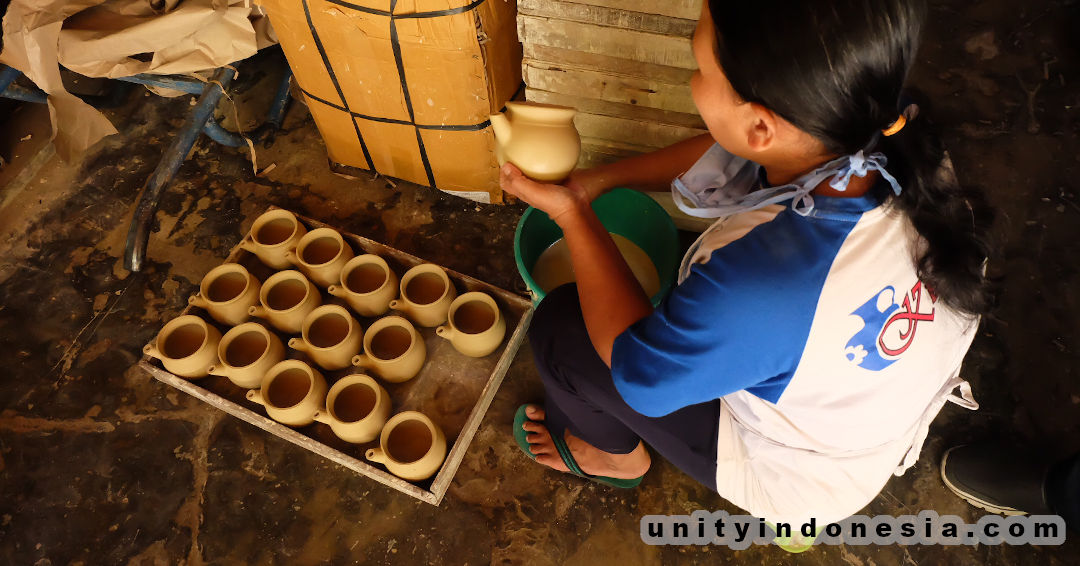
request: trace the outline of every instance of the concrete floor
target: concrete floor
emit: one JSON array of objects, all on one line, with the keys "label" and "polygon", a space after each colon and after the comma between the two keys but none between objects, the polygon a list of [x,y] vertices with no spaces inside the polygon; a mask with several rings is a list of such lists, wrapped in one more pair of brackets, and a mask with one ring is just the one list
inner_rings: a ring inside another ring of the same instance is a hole
[{"label": "concrete floor", "polygon": [[[515,406],[538,398],[540,384],[526,345],[513,365],[440,508],[419,502],[282,441],[153,380],[133,365],[163,322],[180,312],[203,274],[222,260],[257,214],[273,203],[507,288],[521,290],[512,256],[512,232],[523,207],[478,205],[405,183],[343,178],[327,172],[324,147],[304,107],[294,107],[273,147],[258,150],[259,168],[277,164],[272,172],[256,178],[245,155],[202,141],[182,168],[162,204],[144,272],[128,273],[120,260],[127,223],[140,189],[189,106],[186,98],[168,100],[136,93],[124,108],[108,113],[122,134],[106,140],[77,164],[61,164],[42,141],[42,107],[21,107],[3,127],[5,159],[18,155],[0,174],[0,343],[9,360],[0,383],[0,563],[17,565],[106,564],[611,564],[728,563],[1042,565],[1080,564],[1080,535],[1059,547],[819,547],[795,558],[775,548],[646,547],[638,539],[638,520],[645,514],[685,514],[697,509],[739,511],[662,461],[636,490],[617,492],[539,468],[519,454],[508,429]],[[990,266],[1002,284],[1001,307],[983,326],[963,370],[983,408],[974,414],[950,405],[938,416],[917,467],[891,481],[864,513],[901,515],[928,508],[973,522],[983,515],[946,491],[939,479],[938,458],[953,443],[989,437],[1018,442],[1056,456],[1080,449],[1080,328],[1080,244],[1080,197],[1075,179],[1080,171],[1080,100],[1076,1],[986,2],[934,1],[933,22],[914,82],[933,97],[960,178],[986,189],[999,207],[1003,247]],[[254,73],[252,93],[271,84]]]}]

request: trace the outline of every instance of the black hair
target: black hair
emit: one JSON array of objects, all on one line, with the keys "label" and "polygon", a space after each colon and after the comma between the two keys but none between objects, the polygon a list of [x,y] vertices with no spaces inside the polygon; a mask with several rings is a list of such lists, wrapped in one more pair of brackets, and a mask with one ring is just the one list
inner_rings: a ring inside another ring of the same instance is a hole
[{"label": "black hair", "polygon": [[984,314],[990,309],[992,296],[983,266],[991,250],[990,232],[994,214],[981,190],[962,186],[943,172],[944,150],[924,111],[896,134],[885,137],[881,133],[897,120],[906,105],[904,84],[916,53],[925,10],[922,0],[834,0],[826,3],[801,0],[756,0],[749,2],[709,0],[709,7],[716,32],[716,54],[720,65],[735,91],[744,101],[761,104],[819,140],[829,154],[846,155],[862,150],[883,152],[888,158],[888,169],[904,189],[891,203],[906,213],[926,244],[914,259],[920,280],[950,307],[969,314]]}]

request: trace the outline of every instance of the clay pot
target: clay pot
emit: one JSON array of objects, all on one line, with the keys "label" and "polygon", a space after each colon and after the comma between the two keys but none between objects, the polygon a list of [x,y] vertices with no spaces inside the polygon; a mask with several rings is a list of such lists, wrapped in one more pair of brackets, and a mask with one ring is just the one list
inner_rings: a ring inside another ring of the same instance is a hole
[{"label": "clay pot", "polygon": [[352,309],[362,316],[373,317],[385,314],[389,308],[389,303],[398,296],[398,278],[381,257],[373,254],[365,254],[356,257],[346,263],[341,272],[339,285],[330,285],[327,290],[330,294],[346,301]]},{"label": "clay pot", "polygon": [[245,322],[249,316],[249,308],[258,303],[261,283],[241,265],[236,263],[225,263],[209,271],[200,284],[200,291],[189,298],[189,304],[206,310],[212,318],[226,325],[234,326]]},{"label": "clay pot", "polygon": [[302,323],[302,338],[292,338],[287,342],[290,348],[306,353],[315,363],[324,369],[331,370],[343,369],[352,365],[352,359],[360,350],[363,338],[363,331],[360,325],[345,308],[338,305],[323,305],[311,311]]},{"label": "clay pot", "polygon": [[217,350],[221,336],[220,332],[200,317],[193,315],[182,315],[166,323],[158,334],[154,344],[147,344],[142,351],[147,355],[160,360],[166,370],[176,375],[190,379],[208,376],[208,368],[218,362]]},{"label": "clay pot", "polygon": [[527,176],[538,181],[554,182],[564,180],[577,165],[581,148],[580,137],[572,121],[577,112],[574,108],[544,104],[521,102],[508,102],[506,114],[492,114],[490,119],[496,138],[496,157],[500,166],[508,162],[513,163]]},{"label": "clay pot", "polygon": [[364,353],[352,357],[352,365],[372,370],[387,382],[397,383],[407,381],[419,373],[426,360],[426,346],[423,339],[409,321],[399,316],[388,316],[378,320],[369,327],[364,338]]},{"label": "clay pot", "polygon": [[295,270],[286,270],[274,274],[263,283],[259,297],[260,304],[248,308],[249,315],[265,319],[278,330],[290,334],[300,333],[306,316],[322,303],[322,297],[317,288],[301,273]]},{"label": "clay pot", "polygon": [[419,481],[429,478],[439,470],[447,452],[446,439],[443,431],[424,414],[414,411],[405,411],[394,416],[387,421],[380,435],[380,446],[367,450],[365,455],[367,459],[382,464],[391,473],[406,480]]},{"label": "clay pot", "polygon": [[420,326],[434,327],[446,322],[450,305],[457,296],[456,289],[442,268],[434,264],[424,263],[409,269],[401,278],[399,299],[391,301],[388,306],[403,313]]},{"label": "clay pot", "polygon": [[221,338],[218,348],[219,363],[209,366],[208,374],[226,377],[237,386],[249,389],[259,387],[264,376],[269,369],[285,358],[285,347],[279,338],[259,323],[249,322],[232,328]]},{"label": "clay pot", "polygon": [[485,357],[497,349],[505,336],[506,326],[505,320],[494,300],[487,294],[480,292],[468,292],[456,298],[449,309],[448,324],[437,328],[435,334],[448,340],[458,352],[471,357]]},{"label": "clay pot", "polygon": [[340,274],[346,263],[354,257],[354,252],[337,231],[327,228],[318,228],[309,232],[300,239],[295,249],[287,252],[285,256],[288,261],[299,268],[311,281],[323,287],[327,287],[340,282]]},{"label": "clay pot", "polygon": [[291,212],[284,210],[277,209],[266,212],[255,220],[249,233],[239,244],[241,248],[256,255],[260,261],[266,265],[275,269],[286,269],[292,266],[286,258],[286,253],[296,247],[302,237],[306,234],[307,230]]},{"label": "clay pot", "polygon": [[369,376],[361,374],[353,374],[342,378],[330,388],[326,400],[326,410],[314,413],[315,420],[328,425],[337,437],[348,442],[360,444],[369,442],[378,437],[391,412],[391,401],[385,389]]},{"label": "clay pot", "polygon": [[284,424],[297,427],[311,424],[314,420],[314,415],[322,409],[327,392],[327,385],[323,376],[304,362],[297,360],[284,360],[274,365],[265,375],[261,383],[261,388],[247,391],[246,398],[250,401],[263,405],[269,417]]}]

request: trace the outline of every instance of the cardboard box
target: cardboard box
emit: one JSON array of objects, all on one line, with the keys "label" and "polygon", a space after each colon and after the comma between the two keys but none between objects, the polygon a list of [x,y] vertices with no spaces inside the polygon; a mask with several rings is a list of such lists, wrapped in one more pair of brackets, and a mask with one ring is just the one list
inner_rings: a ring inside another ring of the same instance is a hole
[{"label": "cardboard box", "polygon": [[333,166],[363,169],[425,185],[483,202],[502,202],[489,115],[500,110],[520,87],[522,50],[515,33],[516,2],[510,0],[261,0],[324,140]]}]

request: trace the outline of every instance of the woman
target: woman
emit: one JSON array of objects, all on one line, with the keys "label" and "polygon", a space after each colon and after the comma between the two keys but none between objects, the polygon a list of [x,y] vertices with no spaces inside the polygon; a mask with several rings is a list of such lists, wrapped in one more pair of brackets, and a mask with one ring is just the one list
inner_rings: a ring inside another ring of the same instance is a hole
[{"label": "woman", "polygon": [[[517,418],[519,442],[542,464],[621,487],[635,486],[651,464],[645,443],[681,469],[753,515],[777,522],[834,522],[855,513],[874,498],[894,471],[898,474],[915,462],[929,424],[947,398],[976,408],[958,372],[989,299],[983,270],[991,215],[980,193],[958,187],[940,174],[943,152],[914,107],[901,104],[901,90],[915,54],[924,10],[916,0],[838,0],[831,3],[710,0],[704,8],[692,44],[699,67],[691,82],[693,98],[710,134],[610,166],[575,172],[564,186],[531,182],[510,164],[503,169],[502,188],[547,213],[565,232],[578,282],[552,292],[537,309],[530,336],[546,391],[544,406],[523,406]],[[677,203],[691,214],[720,218],[689,250],[672,294],[654,311],[588,203],[610,187],[661,188],[671,183]],[[960,385],[965,399],[950,396]]]}]

